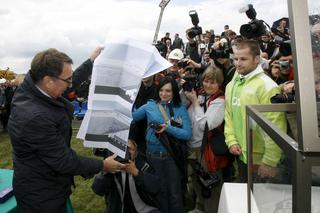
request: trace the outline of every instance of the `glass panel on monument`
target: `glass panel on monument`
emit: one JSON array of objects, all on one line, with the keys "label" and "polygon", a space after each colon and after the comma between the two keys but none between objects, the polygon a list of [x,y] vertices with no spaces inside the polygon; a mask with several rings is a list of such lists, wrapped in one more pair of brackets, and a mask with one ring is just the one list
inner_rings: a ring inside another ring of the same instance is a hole
[{"label": "glass panel on monument", "polygon": [[320,166],[315,166],[313,167],[312,168],[312,181],[311,198],[311,212],[314,213],[320,212],[320,202],[319,204],[320,198]]},{"label": "glass panel on monument", "polygon": [[251,206],[251,212],[257,212],[257,210],[261,213],[269,213],[292,212],[292,159],[268,136],[257,123],[250,119],[250,132],[252,144],[251,160],[252,164],[251,168],[252,183]]},{"label": "glass panel on monument", "polygon": [[[316,0],[310,0],[308,1],[309,13],[309,19],[310,31],[312,48],[313,64],[314,73],[315,81],[316,97],[317,103],[318,125],[319,128],[320,122],[320,1]],[[320,136],[320,128],[319,129],[318,127],[318,132]]]}]

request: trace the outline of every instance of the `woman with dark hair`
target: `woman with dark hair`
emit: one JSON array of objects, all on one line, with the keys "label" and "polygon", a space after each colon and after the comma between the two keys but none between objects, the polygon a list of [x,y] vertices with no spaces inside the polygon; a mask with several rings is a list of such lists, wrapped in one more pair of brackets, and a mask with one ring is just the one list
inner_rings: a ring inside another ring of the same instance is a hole
[{"label": "woman with dark hair", "polygon": [[[159,134],[165,132],[169,136],[174,137],[179,140],[184,140],[186,141],[190,139],[192,135],[191,125],[187,110],[181,103],[178,86],[175,80],[168,76],[161,79],[161,80],[158,86],[157,101],[151,100],[149,101],[138,109],[133,111],[132,116],[134,121],[138,121],[147,118],[148,126],[146,135],[147,147],[147,156],[151,165],[156,171],[161,180],[161,191],[158,197],[160,204],[160,210],[164,212],[183,212],[182,191],[181,183],[182,175],[172,156],[163,145],[159,139]],[[150,124],[155,124],[159,128],[152,128]],[[164,117],[171,118],[168,120]]]}]

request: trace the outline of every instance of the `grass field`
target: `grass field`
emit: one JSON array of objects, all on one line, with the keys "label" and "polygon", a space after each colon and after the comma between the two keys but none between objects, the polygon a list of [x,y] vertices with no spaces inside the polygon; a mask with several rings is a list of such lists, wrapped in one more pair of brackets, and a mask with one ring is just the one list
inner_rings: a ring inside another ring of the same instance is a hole
[{"label": "grass field", "polygon": [[[96,195],[91,189],[91,186],[93,179],[86,180],[81,177],[77,176],[75,179],[75,183],[76,187],[73,191],[73,194],[71,196],[72,203],[75,213],[79,213],[83,212],[88,213],[97,213],[104,212],[105,206],[104,198]],[[7,132],[3,132],[0,128],[0,168],[8,169],[12,169],[12,148],[9,136]],[[74,132],[72,140],[72,147],[79,155],[84,156],[91,157],[93,156],[92,151],[90,148],[83,147],[82,142],[75,138],[76,132]]]},{"label": "grass field", "polygon": [[[105,212],[105,202],[103,197],[98,196],[91,191],[91,186],[93,179],[86,180],[79,176],[75,176],[75,183],[76,187],[77,188],[73,189],[73,194],[71,195],[71,199],[74,210],[75,213],[99,213]],[[2,132],[0,128],[0,168],[8,169],[12,169],[12,148],[9,136],[7,132]],[[73,124],[74,131],[71,143],[71,147],[76,151],[78,155],[89,157],[96,157],[92,153],[92,148],[87,148],[83,146],[82,141],[75,138],[78,129],[80,125],[80,121],[75,121]],[[191,201],[191,196],[189,193],[187,196],[187,209],[191,209],[193,205]]]}]

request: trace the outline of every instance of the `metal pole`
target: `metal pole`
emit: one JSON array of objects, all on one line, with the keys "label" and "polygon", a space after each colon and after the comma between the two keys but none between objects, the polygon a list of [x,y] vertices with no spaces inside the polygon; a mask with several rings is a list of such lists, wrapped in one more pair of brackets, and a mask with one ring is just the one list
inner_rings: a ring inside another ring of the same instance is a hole
[{"label": "metal pole", "polygon": [[159,6],[161,9],[157,25],[156,31],[154,37],[153,44],[156,45],[157,41],[157,39],[159,31],[162,18],[165,7],[167,6],[170,1],[171,0],[162,0],[159,5]]},{"label": "metal pole", "polygon": [[153,41],[154,46],[156,43],[157,45],[157,39],[160,27],[163,14],[164,10],[164,7],[161,7],[160,15],[159,16],[157,25]]}]

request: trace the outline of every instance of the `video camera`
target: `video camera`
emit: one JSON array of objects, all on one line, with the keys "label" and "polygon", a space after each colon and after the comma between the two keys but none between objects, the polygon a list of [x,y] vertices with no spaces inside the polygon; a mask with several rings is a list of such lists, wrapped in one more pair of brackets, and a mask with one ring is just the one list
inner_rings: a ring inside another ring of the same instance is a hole
[{"label": "video camera", "polygon": [[247,24],[243,24],[240,28],[240,34],[244,37],[248,39],[251,39],[258,38],[264,34],[266,33],[266,29],[265,25],[266,23],[262,20],[255,19],[257,14],[252,4],[248,4],[248,5],[238,10],[241,13],[245,12],[248,18],[252,20]]},{"label": "video camera", "polygon": [[202,29],[199,25],[198,27],[199,22],[199,18],[197,12],[195,10],[191,10],[189,13],[190,18],[191,16],[191,21],[194,26],[195,27],[190,28],[187,32],[188,37],[192,39],[198,35],[201,35],[202,33]]},{"label": "video camera", "polygon": [[195,75],[189,75],[185,77],[184,76],[185,83],[182,84],[182,89],[185,91],[192,92],[190,91],[194,90],[196,91],[199,87],[198,77]]}]

